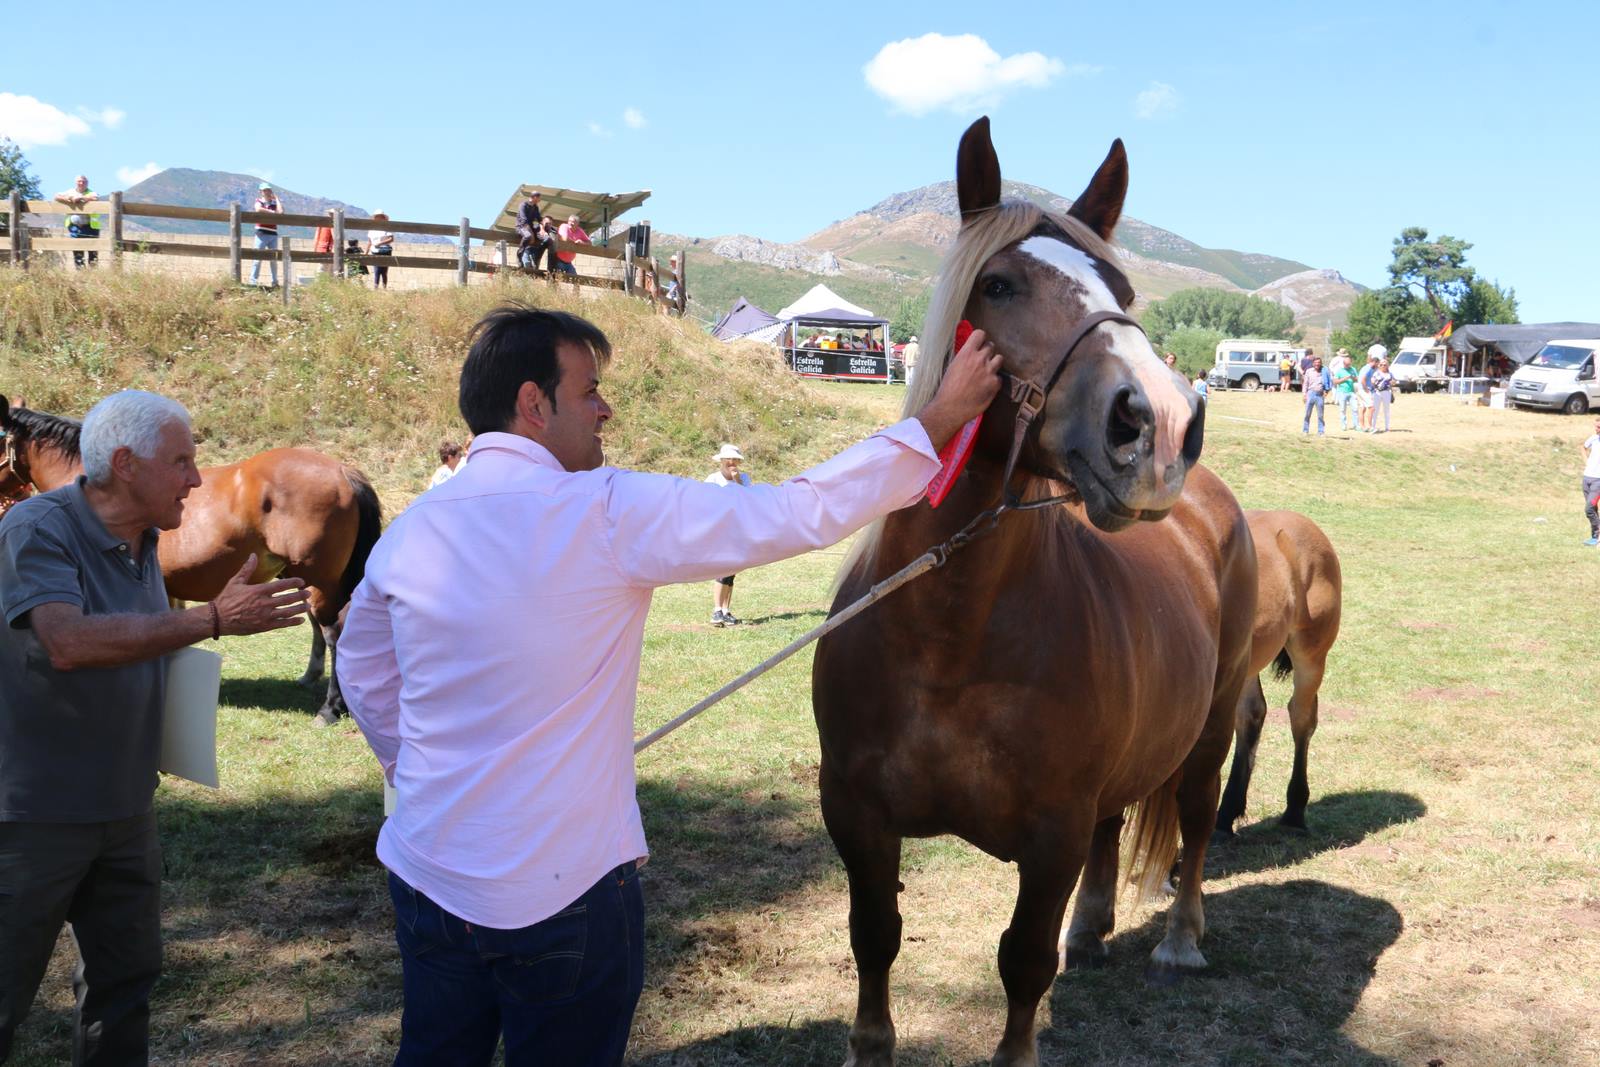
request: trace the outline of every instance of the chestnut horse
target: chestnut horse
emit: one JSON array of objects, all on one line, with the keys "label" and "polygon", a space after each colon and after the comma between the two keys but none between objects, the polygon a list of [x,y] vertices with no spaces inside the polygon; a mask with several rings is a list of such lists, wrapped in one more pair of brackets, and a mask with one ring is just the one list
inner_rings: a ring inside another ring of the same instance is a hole
[{"label": "chestnut horse", "polygon": [[899,949],[898,877],[902,838],[953,833],[1019,869],[1019,890],[1009,928],[1000,937],[998,967],[1010,1006],[994,1064],[1036,1064],[1035,1015],[1058,967],[1058,939],[1070,893],[1079,886],[1066,946],[1068,965],[1098,964],[1108,954],[1124,811],[1133,808],[1130,879],[1149,892],[1164,882],[1181,831],[1184,853],[1182,885],[1149,968],[1156,981],[1203,967],[1200,874],[1215,815],[1219,779],[1248,665],[1257,575],[1249,531],[1231,491],[1198,461],[1205,406],[1123,314],[1134,296],[1109,245],[1128,184],[1126,157],[1120,140],[1066,216],[1002,198],[1000,172],[985,117],[966,130],[957,155],[957,186],[962,222],[925,320],[925,356],[904,406],[913,415],[934,395],[963,317],[991,338],[1013,385],[990,406],[970,462],[939,510],[922,503],[893,513],[861,536],[841,576],[835,612],[1005,498],[1019,383],[1043,391],[1043,408],[1019,439],[1016,486],[1024,500],[1066,493],[1068,502],[1000,517],[994,528],[927,578],[911,583],[822,640],[814,658],[814,709],[821,739],[821,812],[850,878],[849,929],[860,982],[847,1064],[890,1064],[896,1039],[889,1009],[889,971]]},{"label": "chestnut horse", "polygon": [[[313,627],[313,651],[302,684],[313,685],[323,671],[326,649],[336,649],[339,614],[364,575],[365,562],[381,530],[381,504],[368,479],[358,470],[310,449],[286,448],[267,451],[231,465],[201,469],[202,485],[189,494],[180,526],[160,537],[158,552],[167,591],[173,599],[202,602],[213,599],[253,552],[258,557],[253,582],[300,576],[307,584]],[[0,396],[0,429],[6,433],[6,473],[44,493],[68,482],[83,472],[79,451],[80,422],[23,408],[12,409],[4,396]],[[319,724],[331,723],[347,711],[334,672],[329,670],[326,697],[316,716]]]},{"label": "chestnut horse", "polygon": [[1339,631],[1342,602],[1342,578],[1338,556],[1327,536],[1310,518],[1292,511],[1248,511],[1245,515],[1254,539],[1258,570],[1258,597],[1250,663],[1251,679],[1237,709],[1234,759],[1217,817],[1216,835],[1231,838],[1235,821],[1243,814],[1267,706],[1259,675],[1272,662],[1279,679],[1293,673],[1294,681],[1288,710],[1296,753],[1281,824],[1304,830],[1309,790],[1307,779],[1308,744],[1318,721],[1318,695],[1329,653]]}]

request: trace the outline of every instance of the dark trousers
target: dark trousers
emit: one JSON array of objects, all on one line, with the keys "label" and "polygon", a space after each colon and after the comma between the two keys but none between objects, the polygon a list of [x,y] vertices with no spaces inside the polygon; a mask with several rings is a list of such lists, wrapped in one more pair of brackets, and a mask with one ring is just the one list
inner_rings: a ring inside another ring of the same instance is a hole
[{"label": "dark trousers", "polygon": [[524,268],[538,269],[541,255],[545,258],[547,271],[554,269],[555,255],[552,241],[546,238],[525,239],[519,249],[519,261]]},{"label": "dark trousers", "polygon": [[1600,478],[1590,478],[1586,477],[1581,480],[1585,506],[1585,515],[1589,522],[1591,530],[1591,537],[1600,537],[1600,502]]},{"label": "dark trousers", "polygon": [[[97,239],[100,235],[100,231],[88,225],[68,224],[67,229],[70,237],[84,239]],[[75,251],[73,253],[75,267],[80,268],[84,267],[84,258],[86,254],[90,266],[97,265],[97,252],[91,251],[86,253]]]},{"label": "dark trousers", "polygon": [[76,996],[72,1063],[80,1065],[142,1065],[148,1062],[149,996],[161,967],[160,912],[161,855],[154,812],[114,822],[77,824],[0,822],[0,1064],[9,1058],[15,1031],[29,1011],[63,922],[68,922],[81,959],[72,977]]},{"label": "dark trousers", "polygon": [[627,863],[610,872],[564,910],[527,928],[504,930],[473,925],[450,913],[392,873],[388,876],[403,967],[404,1005],[398,1067],[464,1067],[489,1064],[503,1034],[506,1067],[609,1067],[621,1064],[643,982],[643,899],[635,863]]}]

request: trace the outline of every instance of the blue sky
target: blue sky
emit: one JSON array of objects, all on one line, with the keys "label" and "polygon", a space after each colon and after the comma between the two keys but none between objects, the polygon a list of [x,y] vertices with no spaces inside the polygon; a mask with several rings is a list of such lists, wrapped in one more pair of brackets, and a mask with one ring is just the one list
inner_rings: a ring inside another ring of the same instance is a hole
[{"label": "blue sky", "polygon": [[77,3],[93,47],[70,58],[44,45],[68,33],[36,34],[0,66],[0,134],[19,139],[48,193],[86,170],[100,191],[126,185],[151,164],[255,172],[296,191],[335,197],[411,219],[489,218],[519,181],[614,191],[651,188],[655,195],[639,215],[672,232],[798,239],[896,192],[951,177],[957,137],[977,113],[990,114],[1004,174],[1076,196],[1115,136],[1127,142],[1132,174],[1127,213],[1205,245],[1268,253],[1340,270],[1361,284],[1382,284],[1392,239],[1408,224],[1473,241],[1468,260],[1484,275],[1516,288],[1525,320],[1600,318],[1594,263],[1600,234],[1594,202],[1600,167],[1600,78],[1592,62],[1600,5],[1553,2],[1142,3],[672,4],[624,6],[603,41],[543,8],[498,3],[369,5],[285,2],[230,6],[155,1],[137,6]]}]

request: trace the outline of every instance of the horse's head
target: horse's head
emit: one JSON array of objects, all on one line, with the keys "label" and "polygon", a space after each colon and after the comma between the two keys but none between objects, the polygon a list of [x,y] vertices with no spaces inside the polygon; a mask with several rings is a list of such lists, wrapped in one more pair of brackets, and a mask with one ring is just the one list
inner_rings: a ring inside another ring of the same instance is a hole
[{"label": "horse's head", "polygon": [[[957,170],[962,229],[949,260],[934,307],[948,318],[964,317],[989,335],[1012,377],[1045,390],[1043,408],[1030,430],[1018,464],[1039,476],[1071,484],[1081,496],[1091,522],[1105,531],[1163,517],[1177,500],[1190,467],[1199,459],[1203,436],[1203,401],[1157,355],[1140,328],[1122,320],[1135,295],[1107,243],[1120,217],[1127,184],[1127,160],[1118,140],[1089,184],[1064,217],[1025,203],[1001,203],[1001,172],[985,118],[973,123],[961,140]],[[998,440],[989,422],[1010,422],[994,415],[1012,410],[1002,395],[984,426],[990,449]],[[928,332],[944,340],[950,333],[931,324]],[[1113,316],[1085,323],[1099,312]]]},{"label": "horse's head", "polygon": [[3,442],[3,451],[0,455],[0,514],[9,505],[27,494],[29,489],[26,473],[18,470],[19,462],[17,448],[17,427],[11,417],[10,400],[0,393],[0,438]]}]

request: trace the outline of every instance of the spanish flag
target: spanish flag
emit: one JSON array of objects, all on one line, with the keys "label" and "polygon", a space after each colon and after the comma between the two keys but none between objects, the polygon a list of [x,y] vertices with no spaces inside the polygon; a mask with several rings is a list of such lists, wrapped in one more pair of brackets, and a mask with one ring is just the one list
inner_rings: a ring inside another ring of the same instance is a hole
[{"label": "spanish flag", "polygon": [[1441,330],[1434,335],[1434,339],[1440,341],[1448,339],[1451,335],[1453,331],[1453,320],[1447,322]]}]

